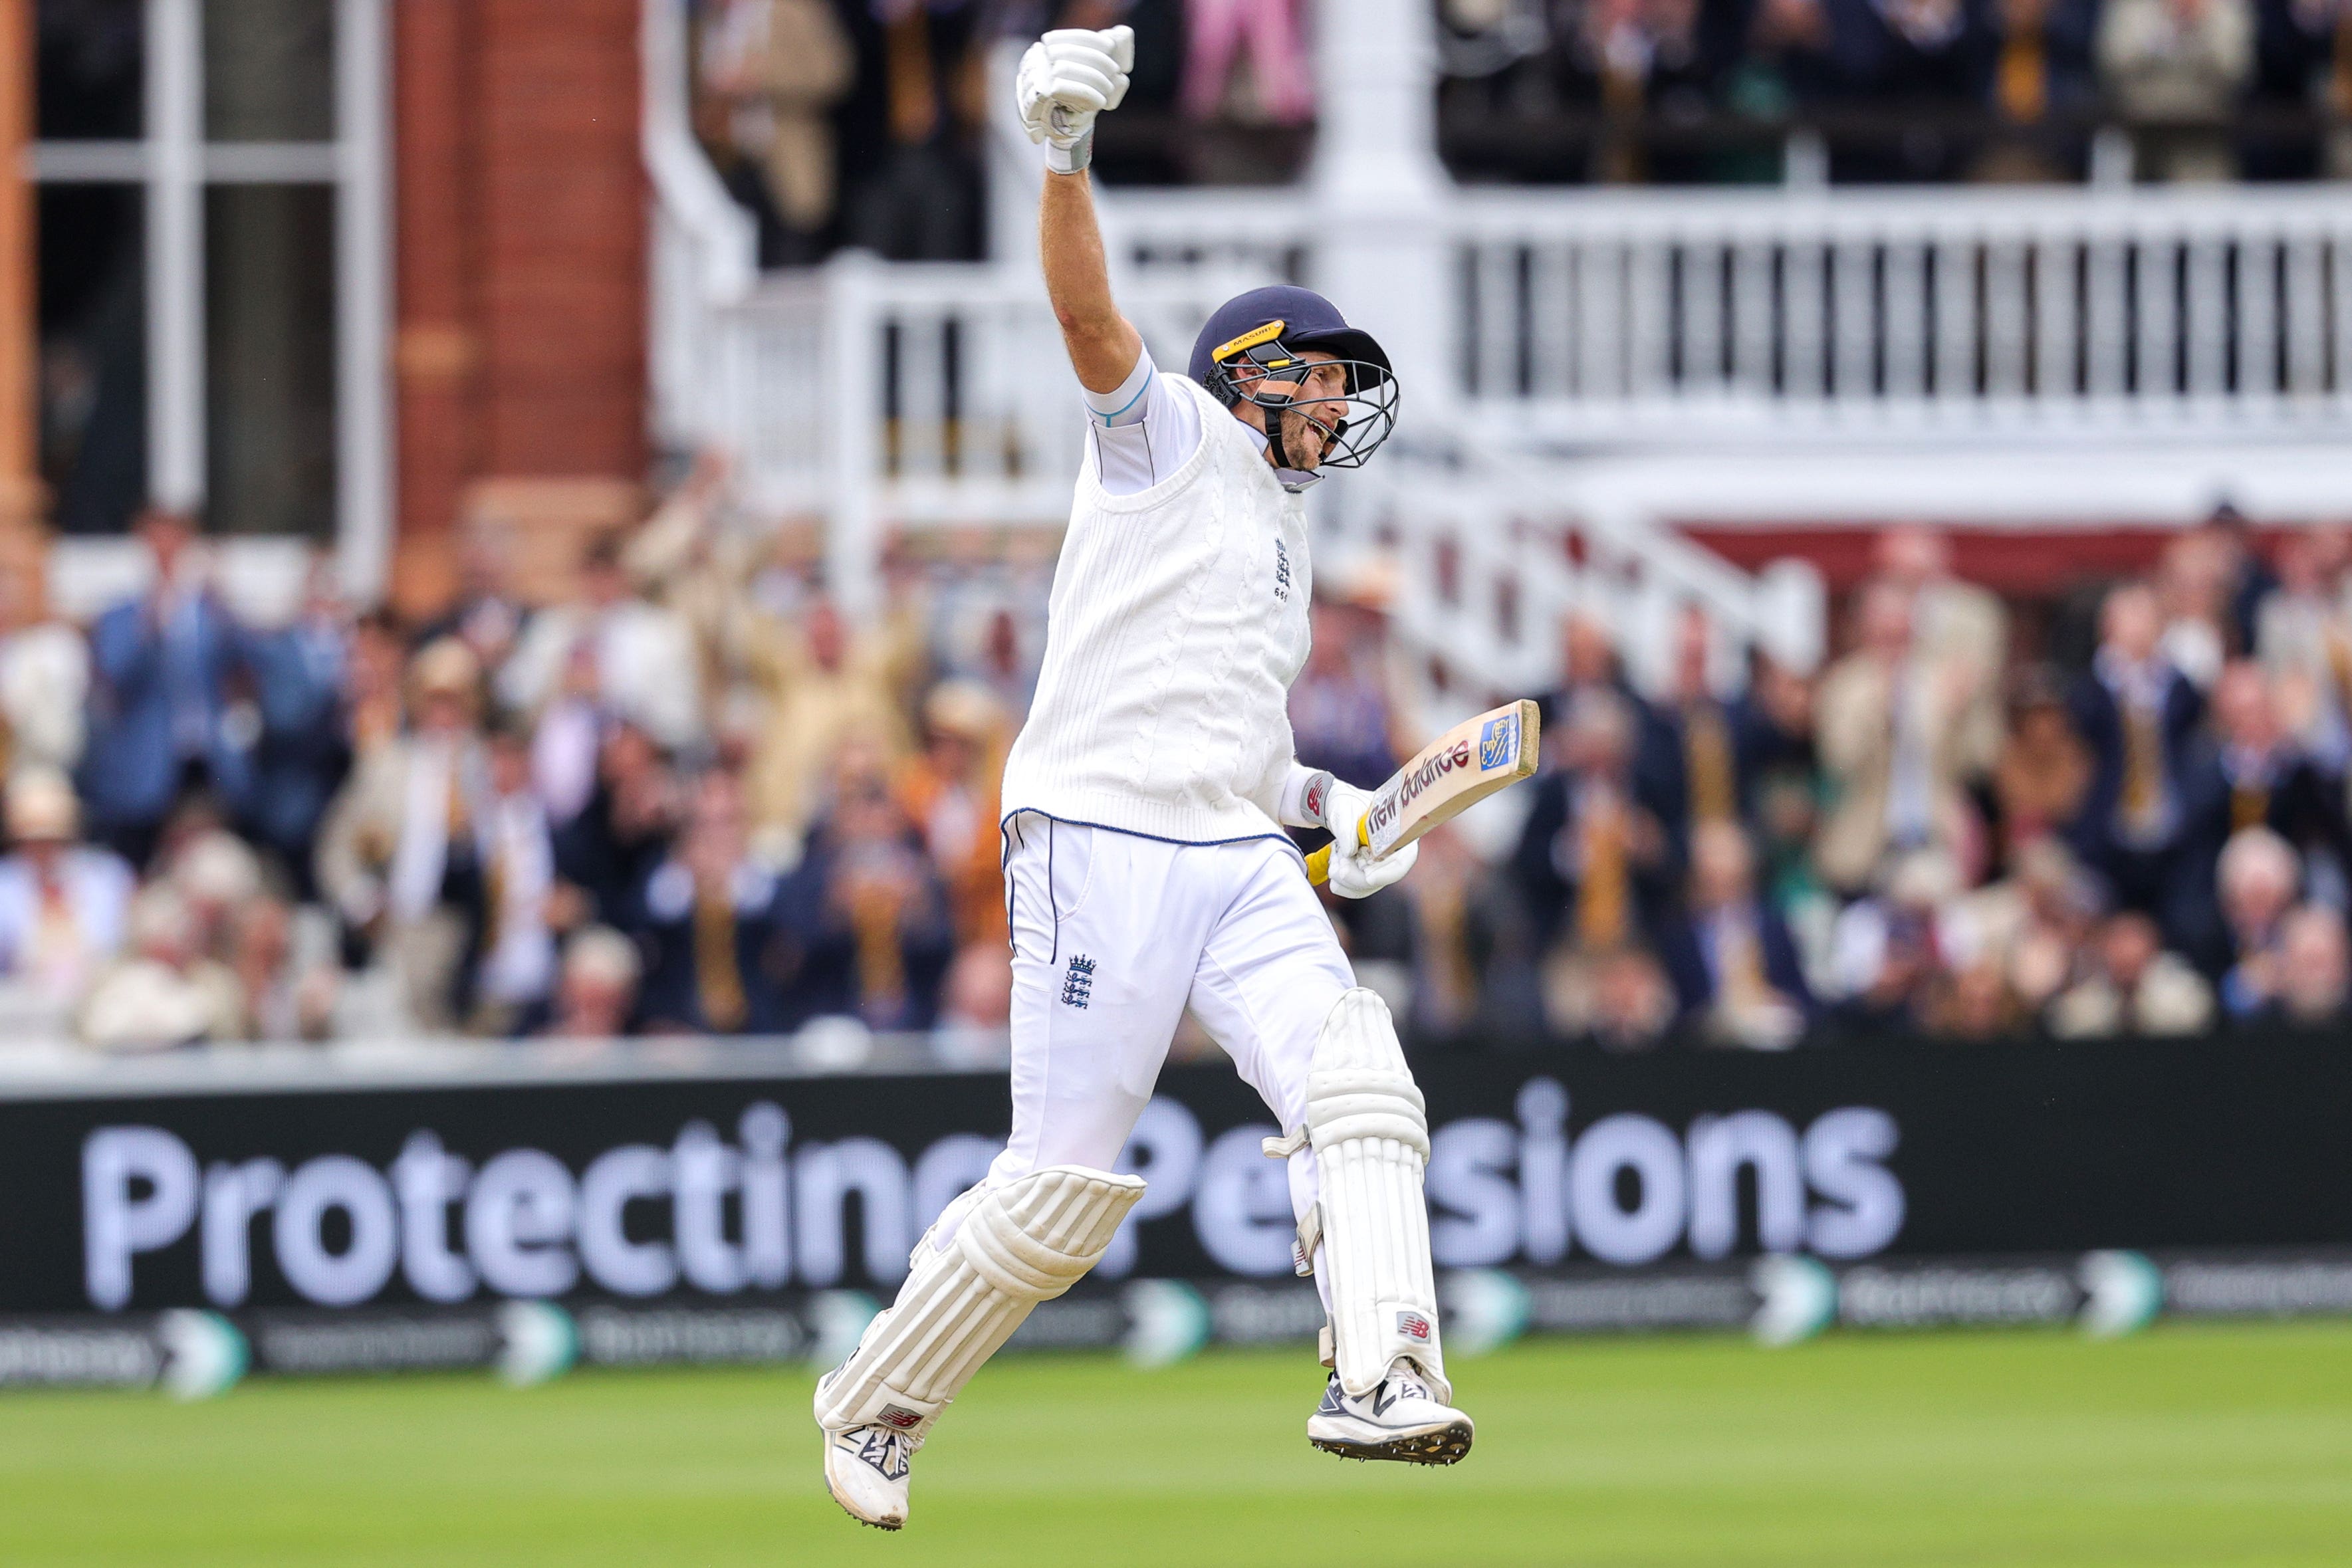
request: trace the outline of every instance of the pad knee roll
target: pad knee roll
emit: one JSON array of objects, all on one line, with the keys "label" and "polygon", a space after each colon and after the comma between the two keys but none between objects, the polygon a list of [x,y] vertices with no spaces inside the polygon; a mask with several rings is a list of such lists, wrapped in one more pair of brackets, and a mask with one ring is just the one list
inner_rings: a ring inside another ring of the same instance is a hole
[{"label": "pad knee roll", "polygon": [[969,1211],[944,1249],[919,1242],[909,1275],[894,1305],[874,1321],[847,1361],[819,1387],[816,1419],[830,1430],[876,1424],[919,1437],[1039,1302],[1060,1296],[1097,1263],[1125,1217],[1146,1189],[1142,1178],[1076,1166],[1052,1166],[1016,1179],[985,1194]]},{"label": "pad knee roll", "polygon": [[1411,1356],[1444,1402],[1452,1396],[1444,1370],[1423,1186],[1429,1143],[1424,1101],[1411,1077],[1387,1007],[1374,992],[1359,987],[1343,994],[1324,1023],[1310,1063],[1305,1131],[1317,1165],[1320,1231],[1329,1278],[1335,1366],[1343,1388],[1360,1397],[1378,1385],[1396,1356]]}]

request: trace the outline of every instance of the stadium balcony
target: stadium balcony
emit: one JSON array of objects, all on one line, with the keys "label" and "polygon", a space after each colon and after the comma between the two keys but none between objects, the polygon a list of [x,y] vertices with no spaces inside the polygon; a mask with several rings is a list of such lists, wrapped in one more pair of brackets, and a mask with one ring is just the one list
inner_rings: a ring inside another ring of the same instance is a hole
[{"label": "stadium balcony", "polygon": [[[1433,19],[1419,0],[1348,0],[1346,26],[1321,29],[1322,117],[1305,179],[1297,186],[1113,190],[1101,202],[1123,302],[1163,365],[1182,363],[1197,325],[1221,298],[1272,276],[1313,282],[1380,332],[1404,371],[1407,418],[1381,462],[1318,493],[1319,563],[1390,557],[1400,614],[1440,708],[1473,709],[1491,693],[1538,689],[1550,676],[1557,614],[1572,602],[1604,604],[1637,650],[1669,643],[1637,633],[1696,599],[1735,635],[1810,667],[1824,643],[1822,579],[1799,559],[1737,566],[1691,536],[1783,540],[1903,517],[2052,534],[2188,525],[2225,499],[2260,517],[2315,518],[2340,509],[2352,411],[2352,191],[2343,186],[1839,186],[1801,178],[1773,188],[1538,188],[1458,184],[1441,163]],[[759,275],[751,231],[691,141],[677,12],[656,7],[649,35],[646,149],[656,195],[654,388],[660,439],[731,452],[756,508],[822,521],[830,577],[853,601],[871,592],[886,539],[922,530],[1059,527],[1079,448],[1030,234],[1039,162],[1016,126],[1000,122],[991,146],[992,258],[979,263],[885,264],[854,253],[802,275]]]}]

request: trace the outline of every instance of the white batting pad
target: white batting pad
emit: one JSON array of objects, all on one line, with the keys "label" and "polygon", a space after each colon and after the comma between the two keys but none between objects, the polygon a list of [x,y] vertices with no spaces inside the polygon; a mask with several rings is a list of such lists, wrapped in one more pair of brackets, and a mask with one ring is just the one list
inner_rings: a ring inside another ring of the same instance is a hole
[{"label": "white batting pad", "polygon": [[946,1249],[934,1250],[928,1236],[916,1247],[911,1270],[893,1306],[875,1319],[846,1362],[818,1387],[815,1412],[819,1425],[833,1431],[874,1424],[919,1438],[984,1362],[1005,1342],[1038,1302],[1058,1297],[1094,1266],[1146,1186],[1140,1177],[1067,1166],[1042,1169],[992,1190],[971,1207]]},{"label": "white batting pad", "polygon": [[1318,1166],[1322,1241],[1328,1268],[1336,1371],[1346,1392],[1362,1398],[1380,1385],[1394,1357],[1409,1354],[1419,1366],[1440,1402],[1451,1403],[1451,1386],[1444,1376],[1423,1181],[1429,1148],[1424,1103],[1406,1066],[1389,1010],[1375,992],[1359,987],[1344,993],[1323,1025],[1311,1061],[1306,1113],[1307,1132]]}]

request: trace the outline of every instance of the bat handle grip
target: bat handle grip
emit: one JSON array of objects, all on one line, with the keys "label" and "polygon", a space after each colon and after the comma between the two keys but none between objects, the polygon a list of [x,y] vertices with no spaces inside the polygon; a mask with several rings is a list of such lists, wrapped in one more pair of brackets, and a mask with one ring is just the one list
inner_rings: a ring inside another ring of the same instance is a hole
[{"label": "bat handle grip", "polygon": [[[1306,868],[1310,885],[1322,886],[1328,883],[1333,848],[1333,844],[1326,844],[1310,852],[1306,858]],[[1366,822],[1360,819],[1355,836],[1360,846],[1369,844],[1369,840]]]}]

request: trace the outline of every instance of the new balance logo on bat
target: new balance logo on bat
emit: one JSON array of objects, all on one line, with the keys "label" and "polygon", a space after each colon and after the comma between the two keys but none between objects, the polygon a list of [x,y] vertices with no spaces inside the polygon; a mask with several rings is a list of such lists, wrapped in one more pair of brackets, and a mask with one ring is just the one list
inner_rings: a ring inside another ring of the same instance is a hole
[{"label": "new balance logo on bat", "polygon": [[1516,766],[1520,742],[1520,724],[1518,715],[1514,713],[1490,720],[1482,728],[1479,750],[1479,765],[1482,772]]},{"label": "new balance logo on bat", "polygon": [[1067,967],[1061,999],[1065,1005],[1082,1009],[1088,1008],[1096,966],[1096,961],[1084,956],[1074,956]]}]

